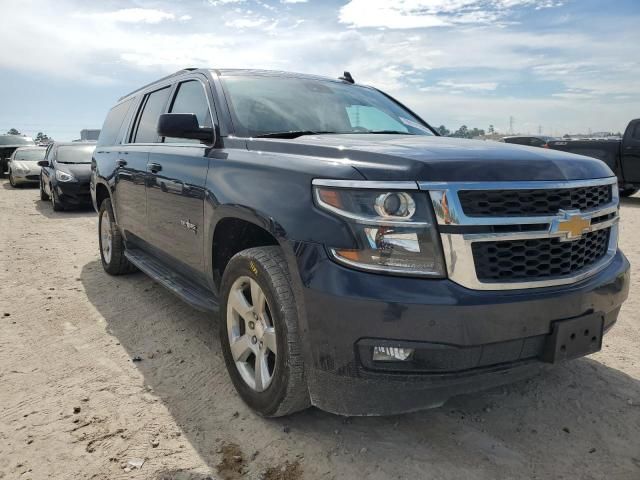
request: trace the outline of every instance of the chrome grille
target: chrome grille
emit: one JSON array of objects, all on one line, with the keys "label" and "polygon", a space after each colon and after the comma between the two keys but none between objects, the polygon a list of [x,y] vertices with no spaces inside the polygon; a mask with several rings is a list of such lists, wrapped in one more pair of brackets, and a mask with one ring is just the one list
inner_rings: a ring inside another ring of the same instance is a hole
[{"label": "chrome grille", "polygon": [[497,281],[536,280],[569,275],[592,265],[605,256],[607,252],[610,232],[608,228],[587,233],[580,239],[576,241],[564,242],[557,238],[541,238],[522,240],[476,242],[472,244],[473,257],[478,279],[482,281]]},{"label": "chrome grille", "polygon": [[602,179],[571,181],[419,183],[420,188],[429,192],[438,224],[449,278],[460,285],[476,290],[501,290],[543,287],[571,284],[587,278],[606,267],[617,251],[618,229],[618,204],[619,200],[616,177]]},{"label": "chrome grille", "polygon": [[587,210],[597,208],[611,202],[612,194],[611,185],[597,185],[599,186],[553,189],[463,190],[459,192],[460,203],[465,214],[472,217],[483,216],[518,216],[541,215],[554,215],[560,210]]}]

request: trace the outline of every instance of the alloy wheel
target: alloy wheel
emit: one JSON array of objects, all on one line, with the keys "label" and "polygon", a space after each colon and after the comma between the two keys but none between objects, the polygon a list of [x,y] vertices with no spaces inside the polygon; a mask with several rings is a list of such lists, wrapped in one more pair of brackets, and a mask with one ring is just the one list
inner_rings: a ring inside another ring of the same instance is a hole
[{"label": "alloy wheel", "polygon": [[255,391],[261,392],[267,389],[274,378],[276,366],[277,346],[276,332],[270,308],[265,293],[255,280],[246,276],[241,276],[235,281],[230,289],[227,304],[227,325],[228,339],[232,356],[239,373],[246,384]]},{"label": "alloy wheel", "polygon": [[110,219],[109,215],[107,211],[103,211],[102,216],[100,220],[100,244],[103,257],[105,262],[108,264],[111,262],[112,250],[112,235]]}]

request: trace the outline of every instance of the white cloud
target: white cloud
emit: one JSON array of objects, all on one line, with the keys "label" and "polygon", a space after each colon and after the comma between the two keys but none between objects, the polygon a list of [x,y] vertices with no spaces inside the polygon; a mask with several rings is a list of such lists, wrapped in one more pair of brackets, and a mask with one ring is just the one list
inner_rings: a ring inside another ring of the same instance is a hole
[{"label": "white cloud", "polygon": [[265,24],[267,20],[264,18],[256,18],[252,19],[248,18],[238,18],[225,22],[225,26],[233,28],[243,29],[248,28],[253,28],[261,26]]},{"label": "white cloud", "polygon": [[537,9],[560,6],[563,2],[552,0],[400,0],[395,1],[381,0],[351,0],[341,8],[339,16],[340,22],[357,28],[370,27],[381,27],[395,29],[406,29],[438,27],[459,24],[493,24],[508,14],[510,10],[519,7],[533,7]]},{"label": "white cloud", "polygon": [[495,91],[499,83],[495,82],[478,82],[474,83],[468,82],[459,82],[448,80],[444,81],[439,81],[437,86],[456,90],[479,91]]},{"label": "white cloud", "polygon": [[293,4],[302,3],[306,3],[309,1],[307,0],[280,0],[281,3],[286,4]]},{"label": "white cloud", "polygon": [[173,20],[177,17],[172,13],[156,9],[134,8],[130,8],[109,12],[85,13],[78,13],[77,16],[81,17],[92,18],[100,20],[127,23],[144,23],[155,24],[167,20]]}]

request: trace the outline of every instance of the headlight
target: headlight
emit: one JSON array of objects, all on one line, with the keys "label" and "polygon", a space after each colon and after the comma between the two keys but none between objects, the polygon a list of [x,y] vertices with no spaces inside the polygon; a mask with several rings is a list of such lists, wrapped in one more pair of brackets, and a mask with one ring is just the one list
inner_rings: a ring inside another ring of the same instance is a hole
[{"label": "headlight", "polygon": [[13,170],[17,173],[21,174],[25,174],[28,173],[29,170],[30,169],[23,164],[19,163],[14,163],[12,166],[12,170]]},{"label": "headlight", "polygon": [[72,175],[65,172],[59,171],[61,170],[56,170],[55,175],[57,180],[61,182],[67,182],[74,181],[75,179]]},{"label": "headlight", "polygon": [[[431,209],[426,192],[388,189],[371,189],[345,188],[328,185],[323,185],[324,181],[318,180],[314,182],[314,198],[319,207],[343,218],[349,223],[358,243],[358,249],[342,249],[329,247],[330,252],[337,261],[355,268],[398,274],[444,277],[444,263]],[[329,184],[337,182],[325,181]]]}]

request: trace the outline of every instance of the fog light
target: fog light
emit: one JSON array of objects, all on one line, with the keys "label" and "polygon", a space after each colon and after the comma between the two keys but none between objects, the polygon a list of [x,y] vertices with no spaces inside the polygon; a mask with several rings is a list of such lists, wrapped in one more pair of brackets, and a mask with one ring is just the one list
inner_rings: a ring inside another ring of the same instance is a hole
[{"label": "fog light", "polygon": [[410,348],[388,347],[382,346],[375,346],[373,352],[373,361],[406,361],[410,358],[414,351],[414,349]]}]

